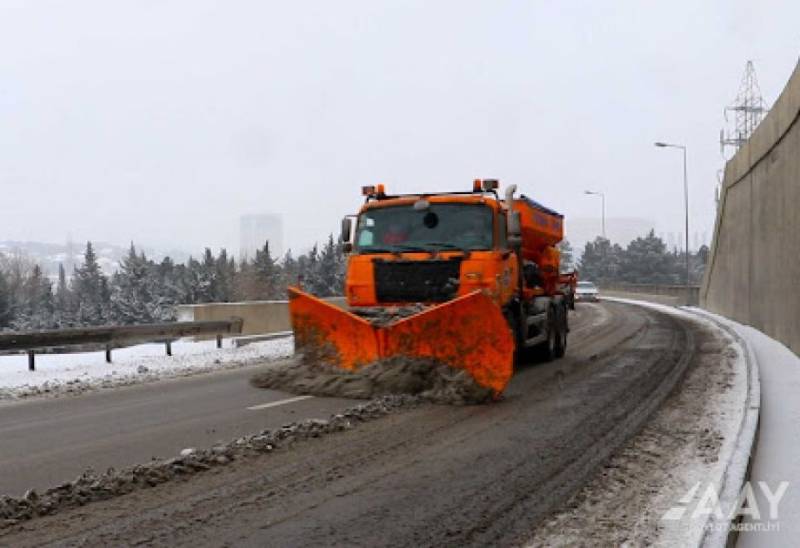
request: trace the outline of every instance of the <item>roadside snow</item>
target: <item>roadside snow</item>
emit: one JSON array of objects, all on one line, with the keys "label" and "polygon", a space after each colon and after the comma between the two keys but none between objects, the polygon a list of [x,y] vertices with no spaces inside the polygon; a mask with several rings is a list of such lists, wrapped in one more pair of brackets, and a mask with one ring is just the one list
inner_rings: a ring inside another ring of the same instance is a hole
[{"label": "roadside snow", "polygon": [[261,362],[290,356],[293,352],[293,338],[286,338],[254,343],[238,348],[227,345],[217,350],[215,341],[199,341],[183,340],[172,342],[172,357],[166,356],[165,344],[145,344],[113,350],[111,364],[106,363],[104,351],[69,354],[36,354],[36,371],[27,371],[27,355],[0,356],[0,401],[33,396],[71,394],[92,390],[139,383],[249,365]]},{"label": "roadside snow", "polygon": [[[744,547],[773,546],[797,546],[797,539],[800,534],[800,522],[796,519],[800,514],[800,462],[797,457],[797,449],[800,445],[800,401],[797,396],[800,391],[800,357],[782,343],[752,327],[712,313],[701,310],[699,312],[730,328],[740,337],[746,341],[758,365],[762,397],[760,409],[758,440],[758,449],[753,454],[749,479],[762,520],[756,520],[746,517],[736,545]],[[790,482],[781,500],[774,520],[769,514],[770,504],[759,485],[761,481],[775,493],[783,481]]]},{"label": "roadside snow", "polygon": [[[664,489],[653,501],[656,506],[668,511],[673,507],[685,509],[680,520],[661,519],[661,528],[655,544],[665,546],[704,544],[712,546],[724,546],[727,536],[727,522],[723,519],[718,520],[712,515],[695,513],[694,503],[711,488],[720,500],[720,507],[727,514],[733,504],[745,479],[746,461],[752,447],[754,430],[743,448],[743,430],[747,427],[750,392],[750,370],[745,353],[747,349],[724,330],[725,324],[720,317],[713,317],[701,309],[689,307],[677,307],[649,302],[616,298],[616,302],[626,302],[653,309],[689,320],[723,334],[728,346],[726,354],[729,359],[728,365],[733,374],[723,382],[731,384],[723,391],[709,389],[708,397],[710,405],[705,418],[705,427],[720,437],[720,443],[714,463],[687,455],[682,461],[682,466],[675,472],[671,489]],[[688,507],[683,508],[680,502],[696,487],[696,496],[688,501]],[[756,395],[758,383],[756,374]],[[745,463],[740,462],[744,455]]]},{"label": "roadside snow", "polygon": [[696,546],[704,543],[708,516],[694,514],[697,500],[685,500],[696,484],[701,493],[711,486],[717,493],[737,475],[731,472],[733,457],[738,451],[748,398],[747,364],[742,344],[718,323],[687,310],[638,300],[605,298],[609,300],[649,308],[679,318],[682,323],[689,323],[695,351],[684,379],[644,426],[642,431],[616,452],[606,465],[566,504],[564,509],[542,524],[528,546],[613,545]]}]

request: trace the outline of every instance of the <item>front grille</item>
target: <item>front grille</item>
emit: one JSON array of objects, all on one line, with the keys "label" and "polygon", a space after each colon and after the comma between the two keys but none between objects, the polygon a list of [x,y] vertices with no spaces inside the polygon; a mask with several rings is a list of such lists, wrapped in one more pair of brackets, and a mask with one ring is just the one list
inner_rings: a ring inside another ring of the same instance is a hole
[{"label": "front grille", "polygon": [[447,260],[409,261],[403,260],[389,261],[377,259],[374,263],[374,279],[376,290],[376,297],[379,302],[393,303],[404,302],[443,302],[451,299],[455,296],[458,289],[460,273],[461,257]]}]

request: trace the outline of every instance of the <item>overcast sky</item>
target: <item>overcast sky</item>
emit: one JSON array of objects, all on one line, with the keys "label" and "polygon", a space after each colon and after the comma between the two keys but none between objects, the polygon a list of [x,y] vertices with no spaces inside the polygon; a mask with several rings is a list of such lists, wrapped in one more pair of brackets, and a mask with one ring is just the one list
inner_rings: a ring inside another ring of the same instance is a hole
[{"label": "overcast sky", "polygon": [[269,211],[283,215],[286,244],[297,249],[338,230],[340,217],[358,208],[360,185],[384,181],[393,191],[468,189],[473,177],[496,177],[565,214],[568,218],[599,216],[599,201],[583,195],[584,188],[606,191],[608,216],[648,217],[662,231],[681,231],[684,222],[680,151],[653,148],[655,139],[688,144],[692,231],[712,232],[716,175],[723,163],[718,144],[723,108],[735,98],[746,59],[754,59],[763,92],[771,105],[782,89],[800,54],[800,2],[789,0],[582,1],[362,1],[273,2],[261,1],[72,1],[0,0],[0,239],[64,242],[67,238],[178,247],[193,251],[207,245],[238,250],[238,216]]}]

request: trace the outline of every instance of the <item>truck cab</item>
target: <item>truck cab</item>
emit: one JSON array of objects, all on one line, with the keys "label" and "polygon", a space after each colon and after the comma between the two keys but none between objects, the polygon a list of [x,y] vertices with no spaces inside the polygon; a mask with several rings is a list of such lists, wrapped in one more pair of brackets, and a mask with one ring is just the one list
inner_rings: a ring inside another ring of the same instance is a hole
[{"label": "truck cab", "polygon": [[410,303],[435,304],[468,294],[478,289],[484,290],[501,306],[513,297],[518,276],[518,263],[509,244],[507,235],[508,209],[487,184],[487,189],[482,186],[471,193],[449,193],[391,196],[368,187],[366,191],[368,198],[358,214],[353,233],[343,233],[343,239],[351,241],[345,290],[345,295],[351,307],[398,305]]}]

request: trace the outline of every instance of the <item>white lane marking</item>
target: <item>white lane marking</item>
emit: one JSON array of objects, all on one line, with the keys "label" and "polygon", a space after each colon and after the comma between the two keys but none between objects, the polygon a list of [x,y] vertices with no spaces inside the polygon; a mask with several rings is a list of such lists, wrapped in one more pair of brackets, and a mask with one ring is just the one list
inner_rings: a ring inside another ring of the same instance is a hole
[{"label": "white lane marking", "polygon": [[285,399],[273,402],[247,407],[247,410],[259,410],[278,406],[292,403],[312,398],[315,396],[307,395],[303,395]]}]

